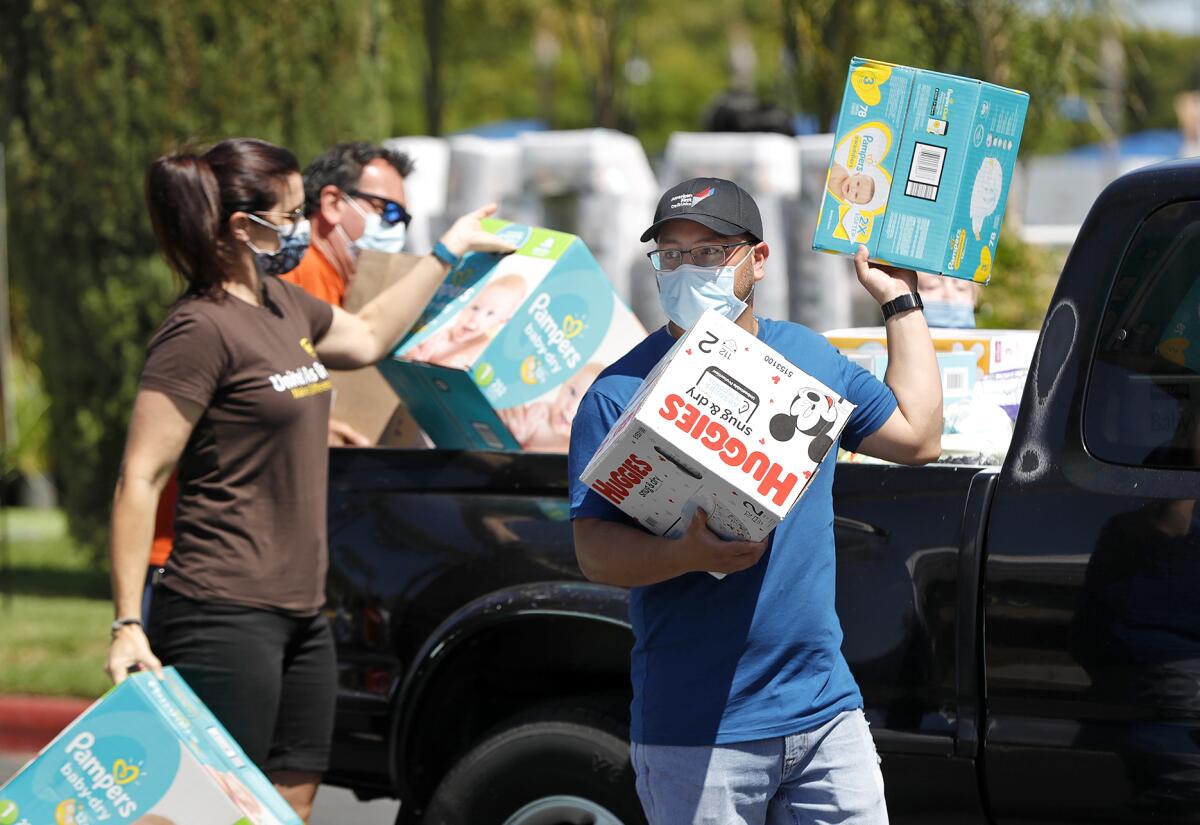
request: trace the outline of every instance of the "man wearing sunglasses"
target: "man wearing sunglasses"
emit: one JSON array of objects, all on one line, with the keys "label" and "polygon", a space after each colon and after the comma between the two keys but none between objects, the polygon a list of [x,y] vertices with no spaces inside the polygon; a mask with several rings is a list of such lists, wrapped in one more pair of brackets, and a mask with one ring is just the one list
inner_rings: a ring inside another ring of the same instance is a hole
[{"label": "man wearing sunglasses", "polygon": [[[636,640],[632,654],[631,754],[639,794],[650,824],[803,822],[878,825],[887,822],[882,776],[862,707],[862,696],[841,652],[842,631],[834,609],[835,577],[832,489],[837,450],[832,448],[801,500],[764,542],[726,541],[707,529],[705,512],[699,510],[682,539],[669,539],[648,533],[578,478],[649,372],[706,309],[715,309],[857,406],[839,440],[846,448],[899,463],[918,464],[936,459],[941,444],[941,386],[931,338],[923,316],[913,271],[868,265],[865,247],[854,257],[858,280],[881,305],[888,336],[889,364],[886,384],[847,360],[820,335],[798,324],[772,320],[754,312],[754,285],[764,277],[769,253],[756,203],[730,180],[704,178],[685,181],[665,193],[642,240],[656,244],[649,257],[668,322],[601,374],[583,397],[573,423],[569,459],[571,506],[577,557],[584,575],[596,582],[630,587],[630,615]],[[728,573],[719,580],[704,571]]]},{"label": "man wearing sunglasses", "polygon": [[[403,178],[413,170],[413,161],[404,153],[365,142],[342,143],[317,156],[304,171],[305,211],[307,219],[280,232],[280,250],[267,264],[269,270],[328,303],[341,307],[356,273],[359,252],[368,249],[389,253],[402,252],[410,219]],[[419,262],[407,276],[413,287],[412,317],[415,321],[443,278],[468,249],[484,245],[499,252],[513,251],[512,245],[482,230],[480,220],[495,211],[494,204],[459,217],[434,247],[434,251]],[[369,446],[370,440],[345,422],[331,418],[329,431],[331,445]],[[292,260],[297,252],[303,255],[293,269]]]},{"label": "man wearing sunglasses", "polygon": [[[413,162],[406,154],[364,142],[338,144],[315,158],[304,171],[305,208],[308,218],[309,247],[297,266],[282,276],[325,302],[341,306],[356,270],[358,252],[366,248],[395,254],[402,250],[410,218],[403,179],[413,170]],[[297,234],[304,235],[303,225]]]}]

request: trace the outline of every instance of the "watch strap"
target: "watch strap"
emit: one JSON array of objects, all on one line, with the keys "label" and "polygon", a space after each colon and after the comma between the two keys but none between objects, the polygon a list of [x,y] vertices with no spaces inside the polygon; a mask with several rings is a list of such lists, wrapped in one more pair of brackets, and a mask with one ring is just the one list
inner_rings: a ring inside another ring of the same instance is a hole
[{"label": "watch strap", "polygon": [[460,263],[461,257],[455,254],[439,240],[432,248],[431,254],[439,260],[448,265],[452,269]]},{"label": "watch strap", "polygon": [[894,315],[898,313],[912,309],[919,309],[923,310],[923,303],[918,293],[913,292],[904,294],[882,305],[881,308],[883,315],[885,321]]}]

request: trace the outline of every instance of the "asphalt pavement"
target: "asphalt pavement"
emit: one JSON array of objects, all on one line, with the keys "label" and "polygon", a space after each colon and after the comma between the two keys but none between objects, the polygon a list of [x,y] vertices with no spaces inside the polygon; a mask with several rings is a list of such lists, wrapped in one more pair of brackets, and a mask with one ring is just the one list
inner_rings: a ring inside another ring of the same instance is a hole
[{"label": "asphalt pavement", "polygon": [[[350,791],[330,786],[322,786],[317,797],[310,825],[344,825],[349,822],[358,825],[393,825],[399,806],[396,800],[376,800],[369,802],[359,802]],[[17,772],[33,754],[0,753],[0,786]]]}]

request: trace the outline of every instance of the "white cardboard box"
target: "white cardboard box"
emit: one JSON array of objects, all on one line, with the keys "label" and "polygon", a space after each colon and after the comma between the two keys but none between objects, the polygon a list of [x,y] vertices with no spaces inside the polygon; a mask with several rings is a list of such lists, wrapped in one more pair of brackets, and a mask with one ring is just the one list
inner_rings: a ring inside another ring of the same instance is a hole
[{"label": "white cardboard box", "polygon": [[646,379],[579,478],[654,534],[675,538],[684,534],[697,507],[708,512],[710,529],[725,538],[758,541],[765,537],[784,517],[799,498],[847,422],[854,406],[802,371],[752,335],[710,310],[677,342]]},{"label": "white cardboard box", "polygon": [[[929,329],[936,352],[973,352],[983,376],[1014,370],[1028,369],[1038,342],[1039,330],[1010,330],[971,328],[967,329],[934,327]],[[886,329],[880,326],[828,330],[822,334],[848,358],[855,353],[887,353]]]}]

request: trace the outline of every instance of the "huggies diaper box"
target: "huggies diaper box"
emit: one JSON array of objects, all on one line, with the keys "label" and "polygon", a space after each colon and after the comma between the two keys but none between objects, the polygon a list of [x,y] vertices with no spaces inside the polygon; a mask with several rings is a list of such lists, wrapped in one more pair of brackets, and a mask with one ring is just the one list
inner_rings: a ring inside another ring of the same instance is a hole
[{"label": "huggies diaper box", "polygon": [[851,62],[813,248],[819,250],[853,255],[860,243],[868,247],[872,260],[987,284],[990,274],[1028,106],[1028,94],[980,81],[855,57]]},{"label": "huggies diaper box", "polygon": [[579,478],[654,534],[675,538],[683,536],[697,508],[706,510],[709,528],[726,539],[761,541],[789,512],[840,435],[854,406],[801,370],[740,327],[710,309],[677,342],[646,379]]},{"label": "huggies diaper box", "polygon": [[209,825],[303,825],[297,815],[173,669],[167,667],[162,682],[148,672],[135,673],[87,709],[0,790],[0,821],[6,825]]},{"label": "huggies diaper box", "polygon": [[576,235],[486,218],[482,226],[518,247],[512,255],[469,253],[450,273],[406,340],[378,367],[407,405],[419,425],[438,447],[566,452],[571,426],[580,398],[600,371],[645,337],[645,329],[616,293],[591,253]]}]

